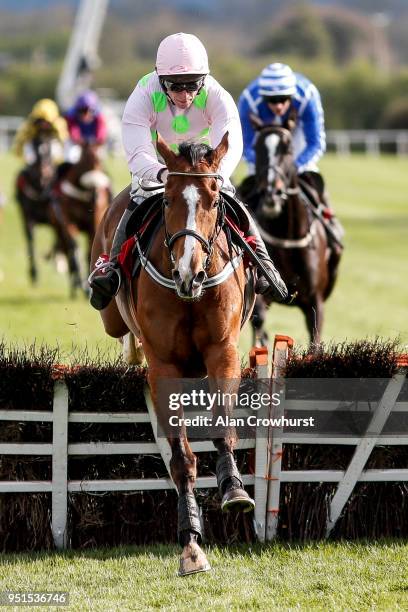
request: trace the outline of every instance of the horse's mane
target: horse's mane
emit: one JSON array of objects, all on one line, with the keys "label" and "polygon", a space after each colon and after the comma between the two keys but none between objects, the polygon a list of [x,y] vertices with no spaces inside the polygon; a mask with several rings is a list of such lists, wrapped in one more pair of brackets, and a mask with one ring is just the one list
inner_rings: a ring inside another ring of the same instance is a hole
[{"label": "horse's mane", "polygon": [[179,154],[183,157],[194,167],[198,162],[204,158],[214,150],[208,145],[200,143],[184,142],[179,145]]}]

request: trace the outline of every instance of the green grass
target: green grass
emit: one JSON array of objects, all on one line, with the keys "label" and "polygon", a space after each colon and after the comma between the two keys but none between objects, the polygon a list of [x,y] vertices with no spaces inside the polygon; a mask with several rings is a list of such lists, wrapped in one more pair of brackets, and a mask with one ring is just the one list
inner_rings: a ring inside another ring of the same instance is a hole
[{"label": "green grass", "polygon": [[[406,312],[408,301],[407,269],[408,253],[408,223],[406,159],[387,156],[377,158],[355,155],[343,158],[328,154],[321,164],[335,208],[346,229],[346,248],[340,271],[339,282],[327,304],[323,337],[325,341],[340,341],[366,337],[400,337],[403,343],[408,343],[408,319]],[[37,287],[31,287],[28,281],[25,248],[17,207],[12,197],[13,182],[19,163],[9,155],[0,156],[2,186],[10,197],[0,229],[0,269],[4,273],[0,287],[0,334],[11,342],[19,344],[44,341],[52,345],[58,344],[67,356],[75,344],[81,348],[87,345],[91,352],[98,348],[116,353],[117,342],[105,336],[99,316],[81,295],[76,301],[69,301],[67,279],[57,274],[52,264],[44,261],[43,256],[51,245],[51,236],[46,228],[38,228],[37,250],[40,269],[40,280]],[[271,335],[278,333],[290,334],[298,344],[306,344],[307,338],[303,317],[298,309],[274,305],[268,315],[268,329]],[[114,180],[115,193],[128,183],[128,173],[124,160],[109,160],[107,164]],[[242,334],[241,351],[245,355],[250,346],[249,327]]]},{"label": "green grass", "polygon": [[176,577],[180,549],[168,546],[143,547],[79,552],[0,556],[0,590],[65,590],[70,592],[70,609],[75,610],[187,610],[284,610],[291,609],[314,610],[406,610],[408,606],[408,583],[406,569],[408,544],[392,541],[380,543],[320,543],[301,546],[276,544],[265,546],[222,548],[211,548],[206,551],[212,567],[212,572],[183,578]]}]

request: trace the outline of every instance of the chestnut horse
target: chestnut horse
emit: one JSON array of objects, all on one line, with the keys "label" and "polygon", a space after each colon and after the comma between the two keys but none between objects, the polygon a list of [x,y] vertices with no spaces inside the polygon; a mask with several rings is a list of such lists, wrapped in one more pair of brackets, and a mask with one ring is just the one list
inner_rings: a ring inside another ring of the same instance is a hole
[{"label": "chestnut horse", "polygon": [[[290,304],[299,307],[304,315],[312,346],[320,343],[324,311],[324,302],[330,295],[335,283],[340,256],[339,252],[329,247],[326,232],[322,222],[314,215],[314,208],[300,188],[292,151],[292,135],[290,130],[280,126],[265,125],[258,123],[258,137],[255,145],[256,159],[256,172],[251,191],[245,194],[243,188],[241,195],[252,210],[269,253],[287,286],[289,293],[295,296]],[[252,322],[254,334],[264,346],[269,338],[264,328],[266,309],[270,302],[258,296]]]},{"label": "chestnut horse", "polygon": [[91,250],[96,230],[112,200],[110,180],[103,170],[100,158],[100,146],[95,144],[83,144],[79,161],[74,164],[63,164],[59,170],[60,176],[58,187],[58,196],[52,208],[54,219],[63,230],[60,239],[60,243],[68,261],[71,286],[71,294],[73,298],[77,288],[85,288],[81,278],[79,261],[77,253],[77,236],[79,232],[85,232],[87,239],[87,267],[89,266],[91,255]]},{"label": "chestnut horse", "polygon": [[[170,412],[168,402],[164,409],[157,399],[162,380],[209,376],[210,389],[236,392],[240,377],[238,342],[244,305],[245,274],[241,251],[230,252],[224,226],[224,210],[217,171],[222,158],[228,150],[228,133],[219,144],[214,150],[203,144],[181,144],[179,155],[175,154],[159,136],[156,146],[169,171],[163,199],[162,224],[154,237],[148,252],[149,265],[156,269],[154,275],[145,262],[136,281],[126,279],[116,298],[101,314],[106,332],[113,337],[125,336],[129,331],[140,337],[148,366],[148,380],[159,423],[168,433]],[[178,537],[182,548],[179,576],[210,569],[208,562],[200,547],[201,531],[198,508],[194,494],[196,475],[196,458],[188,443],[185,428],[181,427],[175,436],[167,435],[172,451],[170,466],[172,478],[178,490]],[[251,511],[255,504],[245,491],[233,455],[236,436],[231,428],[213,442],[218,452],[217,467],[217,481],[222,498],[221,508],[225,511],[233,507],[245,511]],[[118,223],[129,202],[129,192],[127,188],[115,199],[97,233],[92,254],[93,264],[102,251],[109,253]],[[221,414],[226,407],[217,406],[214,413]]]}]

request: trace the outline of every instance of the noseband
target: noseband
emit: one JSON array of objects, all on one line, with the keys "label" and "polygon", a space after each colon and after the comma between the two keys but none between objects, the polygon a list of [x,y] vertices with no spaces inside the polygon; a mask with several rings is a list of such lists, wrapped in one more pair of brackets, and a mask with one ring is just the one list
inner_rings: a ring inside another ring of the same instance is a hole
[{"label": "noseband", "polygon": [[[218,210],[217,219],[212,236],[207,240],[200,234],[194,230],[186,228],[177,232],[172,235],[169,234],[166,226],[164,212],[163,213],[165,236],[165,244],[168,248],[171,262],[174,266],[175,262],[175,257],[172,249],[176,241],[180,238],[190,236],[197,240],[202,245],[203,249],[207,256],[203,266],[205,272],[208,268],[212,257],[214,244],[222,228],[225,217],[225,206],[223,198],[219,197],[216,203]],[[221,190],[224,180],[220,174],[214,173],[182,172],[169,172],[167,176],[184,176],[204,178],[215,178],[221,181]],[[163,205],[165,207],[165,197]]]}]

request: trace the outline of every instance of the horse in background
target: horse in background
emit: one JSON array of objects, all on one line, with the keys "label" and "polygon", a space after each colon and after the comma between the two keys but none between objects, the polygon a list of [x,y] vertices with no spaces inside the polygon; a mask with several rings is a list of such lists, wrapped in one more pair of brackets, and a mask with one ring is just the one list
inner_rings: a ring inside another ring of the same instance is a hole
[{"label": "horse in background", "polygon": [[81,267],[79,261],[77,240],[79,232],[83,232],[86,236],[87,242],[86,269],[88,269],[90,261],[92,244],[94,240],[96,230],[112,200],[111,183],[110,179],[103,169],[100,157],[100,145],[87,143],[82,145],[79,161],[75,164],[65,163],[59,167],[55,201],[52,207],[52,216],[56,224],[63,229],[60,236],[60,245],[67,258],[70,278],[71,296],[75,297],[77,289],[87,289],[81,277]]},{"label": "horse in background", "polygon": [[[238,390],[241,373],[238,343],[243,316],[246,279],[241,250],[227,239],[225,203],[220,191],[218,167],[228,148],[228,135],[225,134],[220,144],[214,149],[202,144],[183,143],[177,156],[159,136],[156,146],[169,171],[160,214],[162,221],[153,234],[153,238],[143,257],[147,258],[142,265],[138,279],[126,277],[117,296],[101,313],[106,332],[113,337],[124,337],[130,332],[141,339],[148,366],[148,382],[159,423],[165,432],[169,432],[169,418],[171,414],[168,403],[159,403],[160,382],[208,375],[211,391],[234,394]],[[179,494],[178,509],[178,538],[182,548],[179,576],[209,570],[209,564],[200,546],[202,533],[194,488],[197,474],[196,458],[189,445],[184,424],[168,437],[172,452],[170,464],[171,474]],[[234,508],[245,511],[251,511],[255,504],[245,491],[233,455],[236,438],[235,429],[228,427],[213,441],[218,453],[216,476],[222,500],[221,507],[224,511]],[[129,190],[125,189],[114,201],[98,230],[93,247],[92,265],[101,252],[110,253],[117,226],[129,203]],[[217,405],[212,414],[233,414],[233,399],[229,406]]]},{"label": "horse in background", "polygon": [[33,162],[26,165],[16,177],[16,191],[15,196],[18,203],[21,215],[26,239],[29,264],[29,274],[32,284],[36,283],[38,279],[38,270],[35,256],[34,237],[34,229],[37,224],[50,225],[58,233],[55,223],[51,218],[50,209],[52,187],[55,176],[56,166],[53,160],[52,148],[53,142],[47,133],[39,134],[31,144],[31,153],[34,157]]},{"label": "horse in background", "polygon": [[[6,203],[6,198],[2,191],[0,186],[0,226],[2,225],[3,219],[3,213],[4,207]],[[0,282],[2,282],[4,278],[4,274],[1,268],[0,269]]]},{"label": "horse in background", "polygon": [[[295,296],[290,304],[299,307],[304,315],[312,346],[320,344],[324,313],[324,302],[330,295],[335,284],[341,254],[329,246],[323,219],[316,218],[310,199],[303,194],[298,178],[292,151],[292,135],[289,123],[288,127],[265,125],[254,116],[254,124],[258,131],[255,147],[256,157],[256,172],[251,185],[246,184],[239,194],[252,210],[269,253],[287,286],[289,293]],[[258,340],[263,345],[268,344],[268,336],[264,328],[267,307],[272,302],[258,295],[252,322],[254,342]],[[313,190],[308,188],[309,196]],[[317,193],[315,199],[319,201]]]}]

